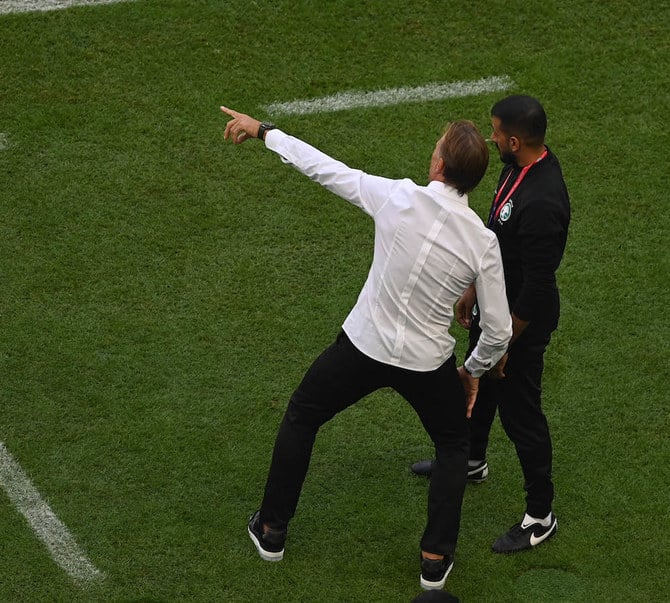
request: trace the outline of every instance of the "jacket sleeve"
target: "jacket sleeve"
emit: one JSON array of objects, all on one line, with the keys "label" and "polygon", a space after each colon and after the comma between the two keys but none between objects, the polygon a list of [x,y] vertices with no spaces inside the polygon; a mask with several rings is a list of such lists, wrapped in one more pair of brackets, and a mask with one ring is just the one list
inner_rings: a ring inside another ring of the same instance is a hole
[{"label": "jacket sleeve", "polygon": [[555,274],[561,262],[567,237],[567,220],[561,207],[557,202],[544,199],[538,199],[528,205],[521,216],[518,233],[522,275],[522,285],[511,312],[524,321],[532,321],[540,318],[552,320],[554,314],[558,312]]}]

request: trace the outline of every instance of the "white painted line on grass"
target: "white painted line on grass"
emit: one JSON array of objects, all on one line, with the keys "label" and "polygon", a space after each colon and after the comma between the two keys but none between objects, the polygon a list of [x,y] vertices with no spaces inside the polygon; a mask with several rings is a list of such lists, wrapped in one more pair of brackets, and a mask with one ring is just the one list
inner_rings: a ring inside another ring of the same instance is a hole
[{"label": "white painted line on grass", "polygon": [[104,578],[104,573],[94,567],[80,548],[67,528],[56,516],[34,487],[20,466],[12,457],[3,442],[0,442],[0,484],[16,508],[27,520],[30,526],[49,551],[54,561],[77,582],[85,583]]},{"label": "white painted line on grass", "polygon": [[103,4],[110,4],[129,0],[0,0],[0,14],[6,14],[20,12],[43,11],[57,10],[75,6]]},{"label": "white painted line on grass", "polygon": [[265,110],[271,115],[287,115],[291,114],[302,115],[326,112],[332,112],[356,108],[381,107],[405,103],[422,102],[462,97],[505,90],[513,86],[514,82],[507,75],[486,77],[478,80],[446,83],[434,83],[412,88],[406,87],[364,92],[344,92],[329,96],[319,98],[269,104],[265,106]]}]

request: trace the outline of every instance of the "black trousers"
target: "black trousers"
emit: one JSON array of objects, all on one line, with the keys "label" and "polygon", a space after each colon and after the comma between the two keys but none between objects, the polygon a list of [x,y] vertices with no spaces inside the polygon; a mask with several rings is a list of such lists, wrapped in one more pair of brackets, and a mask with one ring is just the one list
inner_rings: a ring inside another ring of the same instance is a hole
[{"label": "black trousers", "polygon": [[[477,400],[471,417],[471,446],[470,459],[485,459],[489,438],[489,434],[497,409],[505,432],[514,445],[522,468],[526,498],[526,513],[539,518],[547,516],[552,508],[554,489],[552,478],[552,444],[548,424],[541,405],[541,384],[544,365],[544,353],[550,341],[552,327],[533,326],[532,322],[510,348],[505,370],[506,378],[502,380],[481,379]],[[473,325],[470,335],[471,349],[478,338],[478,326]]]},{"label": "black trousers", "polygon": [[458,536],[462,502],[466,480],[469,439],[464,390],[460,381],[453,356],[437,369],[429,372],[410,371],[378,362],[361,353],[351,342],[344,332],[340,332],[335,342],[315,360],[291,398],[277,435],[261,508],[261,520],[272,528],[284,529],[294,515],[309,463],[318,429],[338,413],[372,392],[383,387],[392,387],[411,404],[435,446],[436,462],[429,488],[427,525],[420,543],[422,550],[437,554],[453,554]]}]

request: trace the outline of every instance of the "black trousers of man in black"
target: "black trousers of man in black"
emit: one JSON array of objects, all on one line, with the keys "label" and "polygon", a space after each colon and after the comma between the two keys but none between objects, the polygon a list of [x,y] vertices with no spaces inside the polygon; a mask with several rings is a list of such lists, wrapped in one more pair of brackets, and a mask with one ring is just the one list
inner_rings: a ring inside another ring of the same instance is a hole
[{"label": "black trousers of man in black", "polygon": [[[541,385],[544,366],[544,354],[554,328],[531,323],[510,348],[504,372],[506,377],[500,380],[481,378],[476,404],[471,417],[471,444],[470,459],[485,460],[490,431],[497,409],[505,432],[514,445],[522,468],[526,495],[526,512],[533,517],[545,518],[552,509],[554,490],[552,479],[552,444],[548,423],[541,406]],[[479,337],[478,324],[472,324],[470,335],[471,350]]]},{"label": "black trousers of man in black", "polygon": [[374,391],[383,387],[391,387],[411,404],[435,446],[436,460],[428,496],[428,520],[420,545],[423,551],[438,554],[454,554],[459,530],[462,502],[466,480],[469,438],[464,389],[458,375],[454,355],[436,370],[425,372],[407,370],[375,361],[362,353],[353,345],[344,332],[340,332],[335,342],[322,353],[311,366],[291,398],[277,436],[261,509],[261,521],[272,528],[285,529],[295,512],[312,453],[313,446],[318,429],[338,413]]}]

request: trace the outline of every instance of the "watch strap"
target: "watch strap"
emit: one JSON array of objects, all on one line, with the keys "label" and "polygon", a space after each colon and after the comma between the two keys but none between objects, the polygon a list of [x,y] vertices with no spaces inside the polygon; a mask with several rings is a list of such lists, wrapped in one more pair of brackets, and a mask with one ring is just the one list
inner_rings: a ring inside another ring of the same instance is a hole
[{"label": "watch strap", "polygon": [[262,140],[263,140],[266,132],[270,130],[274,129],[277,127],[275,125],[269,122],[261,122],[259,126],[257,137]]}]

